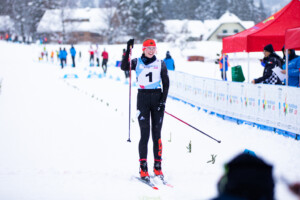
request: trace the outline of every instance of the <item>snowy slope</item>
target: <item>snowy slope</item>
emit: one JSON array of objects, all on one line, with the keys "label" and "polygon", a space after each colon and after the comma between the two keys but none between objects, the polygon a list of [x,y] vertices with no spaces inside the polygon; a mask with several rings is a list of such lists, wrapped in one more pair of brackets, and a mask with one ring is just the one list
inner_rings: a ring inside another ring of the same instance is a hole
[{"label": "snowy slope", "polygon": [[[300,180],[299,142],[273,133],[259,130],[253,127],[227,122],[177,101],[168,98],[166,110],[210,135],[222,141],[220,144],[166,115],[162,132],[163,148],[163,168],[166,178],[174,185],[174,189],[165,187],[157,182],[160,191],[155,191],[132,178],[138,175],[138,152],[139,128],[135,117],[136,87],[132,87],[132,115],[133,119],[131,137],[132,142],[128,144],[128,85],[124,84],[124,73],[117,68],[110,66],[106,78],[86,78],[89,74],[102,73],[102,69],[89,67],[86,53],[75,69],[68,67],[62,71],[57,63],[37,62],[37,54],[43,47],[11,44],[0,42],[0,67],[0,75],[3,79],[0,99],[0,199],[19,200],[63,200],[70,199],[74,200],[113,199],[209,199],[217,195],[216,184],[223,172],[223,165],[246,148],[252,150],[274,166],[274,176],[276,180],[276,199],[296,199],[288,191],[286,187],[278,178],[284,176],[291,181]],[[185,62],[178,49],[169,44],[161,44],[162,49],[170,49],[178,59],[178,68],[182,70],[195,70],[192,72],[213,75],[213,70],[201,63],[200,69]],[[110,53],[110,63],[113,64],[119,57],[121,50],[125,45],[105,47]],[[150,140],[148,156],[150,170],[153,166],[152,144]],[[188,49],[184,52],[202,51],[203,44],[195,44],[194,48]],[[63,79],[64,74],[76,73],[80,79]],[[215,164],[207,163],[211,158],[211,154],[217,155]],[[186,148],[191,140],[193,153],[188,153]],[[215,48],[213,44],[206,43],[207,48]],[[162,59],[165,52],[157,52]],[[48,50],[59,46],[47,46]],[[89,47],[81,46],[82,52]],[[134,56],[141,54],[137,49]],[[14,55],[19,56],[15,60]],[[121,80],[117,81],[118,76]]]}]

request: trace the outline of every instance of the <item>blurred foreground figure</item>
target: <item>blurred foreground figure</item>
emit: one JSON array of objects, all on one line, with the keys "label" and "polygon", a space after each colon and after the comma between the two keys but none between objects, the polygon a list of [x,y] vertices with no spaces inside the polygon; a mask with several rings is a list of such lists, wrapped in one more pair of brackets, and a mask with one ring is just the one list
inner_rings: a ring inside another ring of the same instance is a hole
[{"label": "blurred foreground figure", "polygon": [[225,165],[225,172],[218,183],[218,188],[219,196],[213,200],[274,200],[274,182],[272,174],[272,166],[266,163],[261,159],[255,156],[244,153],[239,155]]}]

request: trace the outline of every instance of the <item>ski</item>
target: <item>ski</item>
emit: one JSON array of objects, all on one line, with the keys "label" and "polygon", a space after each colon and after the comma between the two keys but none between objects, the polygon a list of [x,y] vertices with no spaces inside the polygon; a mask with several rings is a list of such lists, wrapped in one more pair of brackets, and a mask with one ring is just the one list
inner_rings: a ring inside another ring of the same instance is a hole
[{"label": "ski", "polygon": [[156,185],[149,180],[151,179],[147,180],[143,179],[139,177],[135,177],[136,179],[145,184],[151,187],[152,189],[157,190],[158,190],[158,187],[154,186]]},{"label": "ski", "polygon": [[156,177],[165,185],[169,187],[173,188],[174,186],[170,184],[170,183],[165,180],[163,176],[159,176],[155,175],[156,176],[151,176],[151,178],[156,178]]},{"label": "ski", "polygon": [[151,178],[153,178],[157,177],[160,181],[161,180],[162,183],[167,186],[173,188],[174,186],[169,183],[165,180],[163,176],[159,175],[161,176],[156,176],[156,175]]}]

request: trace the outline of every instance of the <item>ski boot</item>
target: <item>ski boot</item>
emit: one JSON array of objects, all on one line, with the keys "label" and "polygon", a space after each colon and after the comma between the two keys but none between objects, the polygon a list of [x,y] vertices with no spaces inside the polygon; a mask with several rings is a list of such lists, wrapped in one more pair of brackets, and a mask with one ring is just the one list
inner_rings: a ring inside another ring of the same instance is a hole
[{"label": "ski boot", "polygon": [[155,176],[164,177],[164,176],[161,169],[161,161],[155,161],[154,166],[154,172]]},{"label": "ski boot", "polygon": [[147,161],[140,161],[140,175],[141,179],[148,181],[150,181],[150,177],[148,173]]}]

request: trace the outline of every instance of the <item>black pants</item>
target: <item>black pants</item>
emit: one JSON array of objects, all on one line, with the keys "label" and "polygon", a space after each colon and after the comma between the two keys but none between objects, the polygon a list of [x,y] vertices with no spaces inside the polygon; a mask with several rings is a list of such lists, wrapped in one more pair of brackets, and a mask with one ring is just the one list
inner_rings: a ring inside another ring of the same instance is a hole
[{"label": "black pants", "polygon": [[66,66],[66,59],[64,58],[59,59],[61,60],[61,68],[64,68],[64,62]]},{"label": "black pants", "polygon": [[72,56],[72,59],[73,67],[75,67],[75,56]]},{"label": "black pants", "polygon": [[[163,110],[158,111],[158,105],[162,94],[160,89],[139,89],[137,97],[137,108],[140,112],[138,119],[140,128],[141,136],[139,143],[139,151],[140,161],[147,160],[148,144],[149,139],[150,135],[150,126],[152,131],[153,149],[154,157],[155,161],[161,161],[162,153],[161,131],[163,120],[164,114]],[[151,121],[151,126],[149,125]]]},{"label": "black pants", "polygon": [[102,63],[102,67],[105,74],[107,70],[107,63],[108,59],[103,59]]},{"label": "black pants", "polygon": [[100,66],[99,62],[99,58],[96,58],[97,66],[98,68]]},{"label": "black pants", "polygon": [[129,76],[129,71],[127,70],[123,71],[125,72],[125,78],[128,78]]},{"label": "black pants", "polygon": [[226,75],[225,76],[224,78],[223,71],[221,71],[221,76],[222,80],[228,81],[227,80],[227,72],[226,70],[224,74]]},{"label": "black pants", "polygon": [[89,60],[91,65],[94,65],[94,54],[90,54],[90,59]]}]

